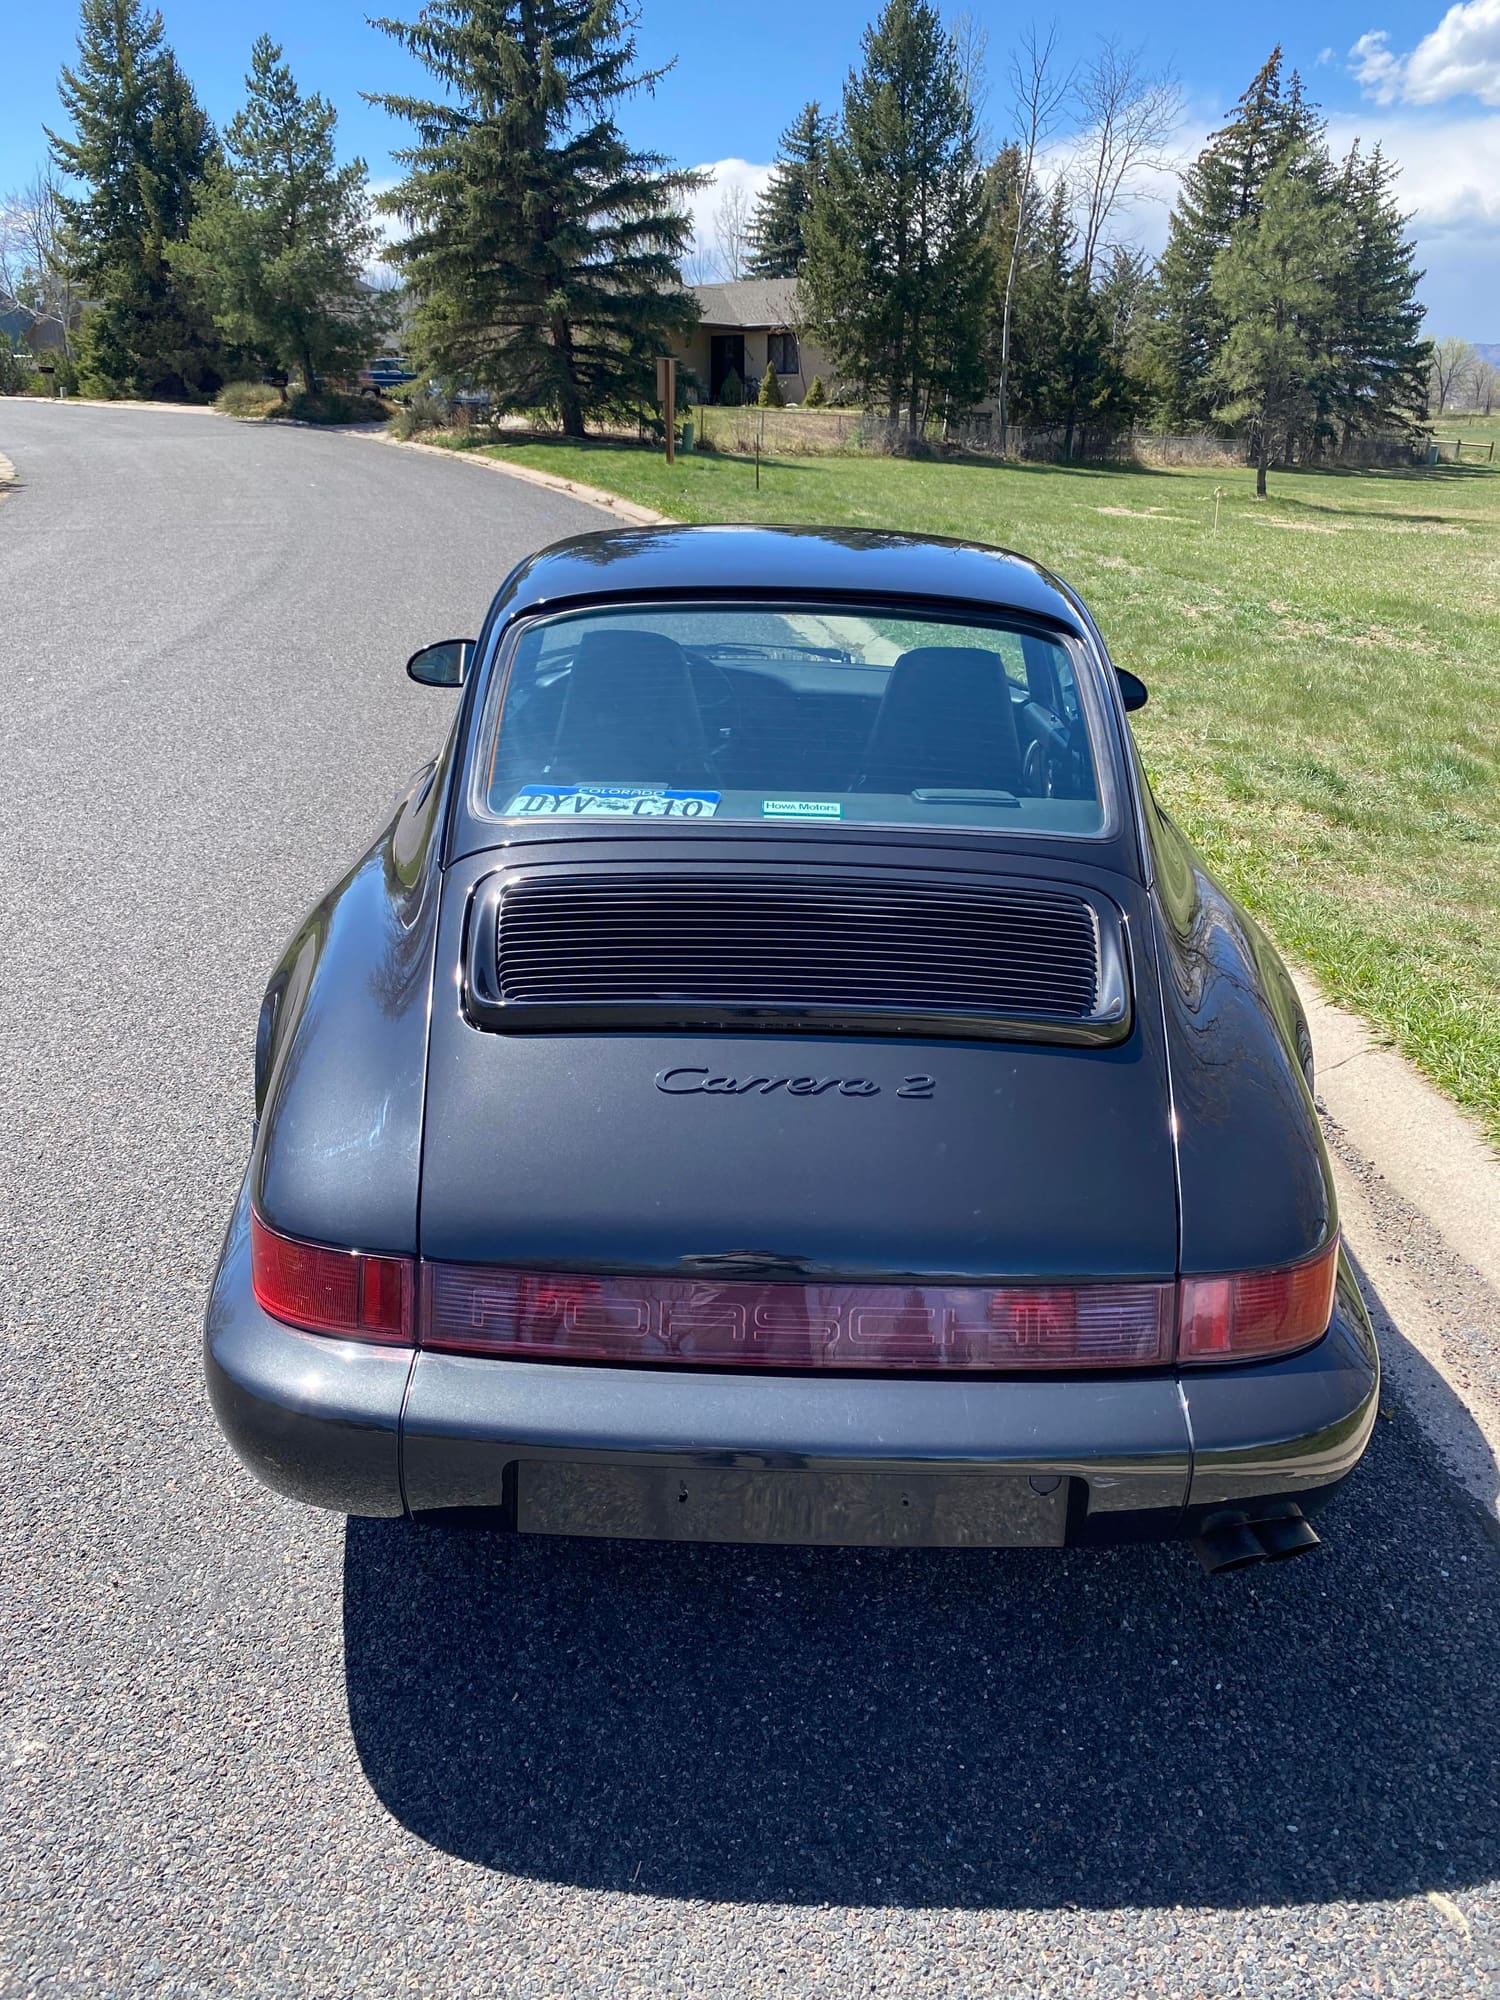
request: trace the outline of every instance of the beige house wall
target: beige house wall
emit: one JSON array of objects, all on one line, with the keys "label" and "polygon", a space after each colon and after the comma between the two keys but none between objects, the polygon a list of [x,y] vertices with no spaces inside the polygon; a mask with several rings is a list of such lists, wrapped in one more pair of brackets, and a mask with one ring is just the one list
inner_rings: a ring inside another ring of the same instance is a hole
[{"label": "beige house wall", "polygon": [[[745,342],[746,400],[753,400],[767,364],[770,333],[781,329],[749,328],[703,322],[689,339],[674,350],[680,366],[691,367],[698,379],[700,396],[706,400],[711,378],[711,336],[715,334],[739,334]],[[786,403],[801,403],[814,376],[821,375],[825,390],[832,391],[832,370],[825,350],[798,336],[799,371],[777,376]]]}]

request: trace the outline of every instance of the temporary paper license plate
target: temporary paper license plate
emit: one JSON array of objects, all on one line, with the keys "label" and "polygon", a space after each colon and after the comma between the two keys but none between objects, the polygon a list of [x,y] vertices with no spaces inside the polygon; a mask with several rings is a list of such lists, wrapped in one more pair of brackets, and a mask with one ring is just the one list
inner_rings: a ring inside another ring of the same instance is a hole
[{"label": "temporary paper license plate", "polygon": [[505,809],[506,814],[524,816],[602,816],[699,818],[715,815],[721,794],[711,791],[595,785],[553,786],[533,784],[522,787]]}]

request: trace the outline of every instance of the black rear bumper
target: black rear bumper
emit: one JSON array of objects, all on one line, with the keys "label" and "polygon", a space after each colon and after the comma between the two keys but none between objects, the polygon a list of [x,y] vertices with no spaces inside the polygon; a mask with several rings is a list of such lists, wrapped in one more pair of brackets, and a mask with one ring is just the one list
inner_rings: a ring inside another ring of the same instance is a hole
[{"label": "black rear bumper", "polygon": [[1281,1362],[1172,1375],[965,1381],[768,1377],[491,1360],[373,1346],[301,1333],[263,1314],[250,1289],[247,1205],[242,1193],[213,1285],[205,1331],[207,1381],[219,1424],[242,1460],[280,1494],[357,1515],[443,1515],[476,1511],[521,1530],[707,1540],[993,1546],[1057,1544],[1190,1534],[1214,1510],[1294,1499],[1308,1512],[1354,1468],[1368,1439],[1378,1402],[1379,1362],[1367,1315],[1345,1264],[1329,1333],[1314,1347]]}]

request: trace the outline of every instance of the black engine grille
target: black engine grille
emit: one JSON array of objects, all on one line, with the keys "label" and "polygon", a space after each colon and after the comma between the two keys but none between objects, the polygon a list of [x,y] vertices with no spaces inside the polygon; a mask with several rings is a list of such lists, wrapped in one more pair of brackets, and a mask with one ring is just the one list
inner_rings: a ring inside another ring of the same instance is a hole
[{"label": "black engine grille", "polygon": [[510,877],[490,890],[488,924],[483,889],[470,962],[471,994],[492,1024],[514,1027],[562,1025],[559,1015],[703,1025],[893,1029],[994,1033],[1021,1024],[1090,1030],[1087,1039],[1113,1039],[1126,1025],[1118,927],[1101,920],[1101,899],[1047,886],[794,876],[722,867],[711,872],[650,870]]}]

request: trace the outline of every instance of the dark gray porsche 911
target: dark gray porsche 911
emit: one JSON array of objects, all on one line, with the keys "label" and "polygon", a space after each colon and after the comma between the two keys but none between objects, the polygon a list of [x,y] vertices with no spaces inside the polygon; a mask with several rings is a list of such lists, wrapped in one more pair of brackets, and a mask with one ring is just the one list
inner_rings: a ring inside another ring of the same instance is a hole
[{"label": "dark gray porsche 911", "polygon": [[268,985],[255,1048],[256,1138],[207,1309],[207,1375],[218,1420],[241,1457],[278,1492],[358,1515],[446,1516],[475,1509],[520,1531],[735,1541],[1002,1546],[1190,1536],[1211,1569],[1315,1547],[1306,1517],[1361,1457],[1377,1407],[1377,1350],[1340,1241],[1302,1014],[1284,966],[1152,801],[1125,719],[1146,690],[1115,668],[1078,597],[1032,563],[992,549],[877,533],[691,528],[597,534],[548,549],[506,580],[476,641],[429,646],[409,663],[415,679],[464,690],[452,734],[365,858],[311,913]]}]

